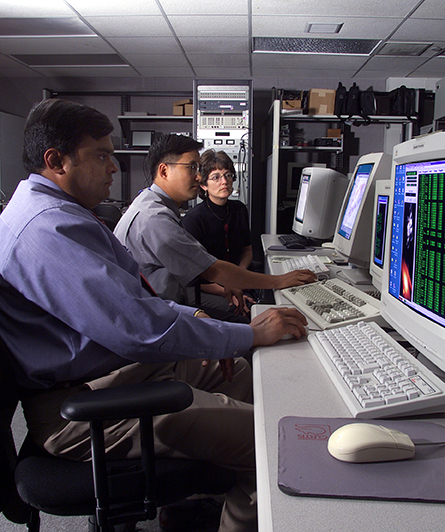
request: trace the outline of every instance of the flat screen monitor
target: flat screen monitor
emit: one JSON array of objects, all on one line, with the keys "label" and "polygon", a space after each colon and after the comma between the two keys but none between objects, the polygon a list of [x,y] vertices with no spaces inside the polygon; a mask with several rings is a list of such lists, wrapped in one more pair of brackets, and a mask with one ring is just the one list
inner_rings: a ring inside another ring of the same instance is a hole
[{"label": "flat screen monitor", "polygon": [[[358,160],[347,190],[339,215],[333,241],[336,254],[343,258],[356,267],[369,269],[375,184],[378,180],[389,179],[391,170],[391,156],[384,153],[372,153],[363,156]],[[350,282],[362,282],[358,278],[354,281],[353,277],[360,272],[350,271]],[[366,270],[366,275],[370,282],[369,272]]]},{"label": "flat screen monitor", "polygon": [[437,132],[395,146],[393,156],[392,190],[391,201],[391,231],[386,250],[390,257],[386,262],[383,281],[381,305],[381,315],[391,325],[423,355],[436,366],[445,372],[445,235],[444,231],[445,201],[445,132]]},{"label": "flat screen monitor", "polygon": [[295,233],[308,238],[318,240],[329,240],[333,236],[338,215],[348,184],[348,180],[346,176],[332,169],[316,167],[307,167],[302,170],[301,178],[297,200],[295,205],[294,218],[292,229]]},{"label": "flat screen monitor", "polygon": [[373,215],[370,263],[369,272],[371,276],[373,285],[381,292],[386,252],[385,246],[387,233],[388,217],[390,196],[390,180],[381,180],[376,182],[375,187],[374,208]]}]

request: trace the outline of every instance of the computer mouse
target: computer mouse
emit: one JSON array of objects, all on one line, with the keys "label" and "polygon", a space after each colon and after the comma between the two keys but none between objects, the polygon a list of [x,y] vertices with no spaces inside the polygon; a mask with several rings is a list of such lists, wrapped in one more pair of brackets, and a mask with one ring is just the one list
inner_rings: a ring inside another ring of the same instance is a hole
[{"label": "computer mouse", "polygon": [[291,242],[293,243],[286,244],[286,249],[293,250],[302,250],[306,249],[306,246],[304,244],[296,242]]},{"label": "computer mouse", "polygon": [[415,453],[415,446],[409,436],[397,430],[392,429],[379,425],[364,423],[351,423],[343,426],[333,432],[328,441],[328,450],[331,455],[337,459],[343,461],[356,463],[373,462],[392,461],[408,459],[413,457]]},{"label": "computer mouse", "polygon": [[[291,339],[296,340],[295,336],[293,334],[287,333],[286,334],[282,336],[280,340],[289,340]],[[304,326],[306,332],[306,337],[307,335],[309,330],[307,326]],[[302,336],[303,339],[305,336]]]}]

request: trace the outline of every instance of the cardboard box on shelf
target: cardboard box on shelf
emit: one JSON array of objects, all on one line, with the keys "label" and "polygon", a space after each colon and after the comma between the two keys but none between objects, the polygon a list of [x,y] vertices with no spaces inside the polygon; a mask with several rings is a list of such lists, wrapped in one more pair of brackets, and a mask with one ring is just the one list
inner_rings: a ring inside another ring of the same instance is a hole
[{"label": "cardboard box on shelf", "polygon": [[335,97],[336,91],[332,89],[310,89],[309,93],[308,104],[308,114],[313,115],[329,115],[334,114],[335,104]]},{"label": "cardboard box on shelf", "polygon": [[[176,101],[173,102],[173,115],[176,116],[181,116],[186,115],[185,110],[186,106],[190,106],[191,104],[192,108],[192,113],[193,111],[193,99],[189,98],[188,98]],[[187,108],[189,112],[189,107]],[[191,112],[190,115],[192,114]]]},{"label": "cardboard box on shelf", "polygon": [[295,99],[293,100],[283,100],[282,103],[282,109],[293,110],[301,110],[301,103],[302,103],[301,99]]},{"label": "cardboard box on shelf", "polygon": [[341,136],[342,134],[341,129],[332,129],[328,128],[327,131],[327,137],[336,138],[342,137]]},{"label": "cardboard box on shelf", "polygon": [[193,116],[193,103],[188,103],[184,105],[184,115],[187,116]]}]

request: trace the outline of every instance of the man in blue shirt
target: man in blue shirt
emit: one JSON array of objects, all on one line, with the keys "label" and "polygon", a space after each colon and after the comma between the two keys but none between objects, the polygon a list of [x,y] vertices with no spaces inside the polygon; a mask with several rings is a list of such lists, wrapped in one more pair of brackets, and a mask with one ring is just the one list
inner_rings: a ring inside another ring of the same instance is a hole
[{"label": "man in blue shirt", "polygon": [[[174,379],[187,381],[193,388],[194,404],[183,413],[158,417],[155,427],[157,454],[202,459],[236,469],[239,483],[227,494],[219,532],[255,531],[256,525],[253,428],[250,369],[241,356],[254,346],[272,344],[288,332],[298,337],[304,335],[305,318],[294,309],[281,309],[264,313],[247,325],[212,320],[199,310],[161,299],[142,288],[138,265],[105,225],[90,210],[108,197],[116,167],[112,159],[113,147],[110,135],[113,127],[106,116],[89,107],[61,100],[47,100],[35,106],[27,119],[24,141],[24,163],[31,176],[20,184],[0,218],[0,334],[13,355],[13,364],[17,381],[30,392],[23,405],[30,433],[36,442],[51,453],[77,460],[86,460],[90,458],[88,424],[66,422],[59,414],[60,404],[69,396],[86,387],[94,389],[145,380]],[[134,419],[107,425],[105,437],[108,454],[113,457],[131,457],[139,455],[138,424]]]}]

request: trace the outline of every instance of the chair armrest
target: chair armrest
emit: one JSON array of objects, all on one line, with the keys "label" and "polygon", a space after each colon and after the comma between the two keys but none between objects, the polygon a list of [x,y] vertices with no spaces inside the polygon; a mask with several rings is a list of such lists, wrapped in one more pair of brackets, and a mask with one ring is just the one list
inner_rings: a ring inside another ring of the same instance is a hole
[{"label": "chair armrest", "polygon": [[112,419],[140,418],[148,416],[152,416],[181,411],[190,406],[193,400],[193,393],[189,385],[183,382],[175,381],[164,381],[160,382],[146,382],[135,385],[94,390],[82,392],[69,398],[62,404],[61,413],[64,418],[70,421],[90,421]]}]

